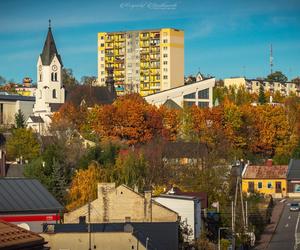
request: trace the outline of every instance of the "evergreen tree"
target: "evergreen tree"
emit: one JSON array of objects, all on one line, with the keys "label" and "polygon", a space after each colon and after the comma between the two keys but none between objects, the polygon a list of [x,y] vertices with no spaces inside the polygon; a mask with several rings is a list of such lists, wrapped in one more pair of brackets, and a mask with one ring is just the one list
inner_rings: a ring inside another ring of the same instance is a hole
[{"label": "evergreen tree", "polygon": [[25,126],[25,120],[24,115],[20,109],[19,109],[17,113],[15,115],[15,124],[16,128],[24,128]]},{"label": "evergreen tree", "polygon": [[63,167],[54,157],[53,162],[53,169],[52,176],[51,191],[52,193],[60,203],[64,204],[64,201],[66,193],[66,185],[67,185]]},{"label": "evergreen tree", "polygon": [[265,104],[266,103],[266,99],[263,86],[261,83],[259,90],[259,94],[258,101],[260,104]]}]

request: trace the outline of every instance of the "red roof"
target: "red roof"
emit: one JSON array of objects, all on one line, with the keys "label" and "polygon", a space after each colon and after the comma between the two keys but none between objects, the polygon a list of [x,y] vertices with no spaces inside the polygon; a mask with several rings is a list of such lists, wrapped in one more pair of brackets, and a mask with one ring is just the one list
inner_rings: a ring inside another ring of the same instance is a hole
[{"label": "red roof", "polygon": [[288,167],[288,165],[273,165],[269,166],[265,165],[261,166],[253,165],[249,165],[248,167],[247,165],[244,173],[243,176],[244,179],[285,179],[287,175]]}]

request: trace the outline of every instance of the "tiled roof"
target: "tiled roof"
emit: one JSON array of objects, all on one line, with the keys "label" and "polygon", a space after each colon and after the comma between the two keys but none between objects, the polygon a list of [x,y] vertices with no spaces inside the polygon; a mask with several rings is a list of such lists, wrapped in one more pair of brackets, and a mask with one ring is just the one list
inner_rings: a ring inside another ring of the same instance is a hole
[{"label": "tiled roof", "polygon": [[63,209],[62,205],[57,201],[39,181],[34,179],[18,178],[0,178],[0,213],[5,213],[30,212],[57,212]]},{"label": "tiled roof", "polygon": [[278,165],[266,166],[268,165],[261,166],[253,165],[249,165],[248,167],[247,165],[244,173],[243,176],[244,179],[285,179],[287,175],[288,167],[287,165]]},{"label": "tiled roof", "polygon": [[288,180],[292,180],[295,179],[299,180],[300,178],[300,159],[291,159],[290,164],[289,162],[289,167],[287,177]]},{"label": "tiled roof", "polygon": [[42,249],[42,247],[45,243],[44,239],[40,236],[37,234],[30,231],[24,229],[8,222],[0,221],[0,249]]}]

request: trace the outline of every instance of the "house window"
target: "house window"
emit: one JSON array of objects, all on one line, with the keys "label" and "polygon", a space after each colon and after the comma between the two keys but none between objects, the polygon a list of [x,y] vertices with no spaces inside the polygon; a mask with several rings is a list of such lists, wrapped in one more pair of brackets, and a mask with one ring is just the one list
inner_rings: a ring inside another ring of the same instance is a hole
[{"label": "house window", "polygon": [[268,189],[272,189],[272,183],[270,182],[268,182],[267,187]]},{"label": "house window", "polygon": [[198,98],[201,99],[209,99],[209,89],[203,89],[205,90],[198,91]]},{"label": "house window", "polygon": [[198,102],[198,107],[202,108],[206,108],[209,107],[209,102]]},{"label": "house window", "polygon": [[57,90],[53,89],[52,94],[52,98],[54,99],[58,98],[56,96],[56,91]]},{"label": "house window", "polygon": [[195,97],[196,93],[195,92],[193,93],[189,93],[191,94],[184,95],[184,99],[195,99]]},{"label": "house window", "polygon": [[258,182],[257,186],[259,190],[260,189],[262,188],[262,182]]}]

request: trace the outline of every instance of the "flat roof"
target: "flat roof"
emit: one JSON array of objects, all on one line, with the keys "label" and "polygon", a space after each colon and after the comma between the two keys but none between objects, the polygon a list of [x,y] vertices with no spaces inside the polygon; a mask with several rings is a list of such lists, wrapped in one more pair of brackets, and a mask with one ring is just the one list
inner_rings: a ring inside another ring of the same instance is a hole
[{"label": "flat roof", "polygon": [[0,94],[0,100],[9,101],[35,101],[35,97],[33,96],[29,96],[13,95],[6,95]]}]

